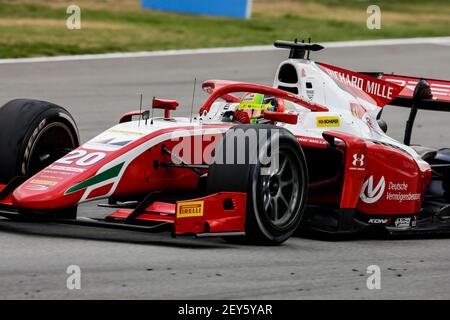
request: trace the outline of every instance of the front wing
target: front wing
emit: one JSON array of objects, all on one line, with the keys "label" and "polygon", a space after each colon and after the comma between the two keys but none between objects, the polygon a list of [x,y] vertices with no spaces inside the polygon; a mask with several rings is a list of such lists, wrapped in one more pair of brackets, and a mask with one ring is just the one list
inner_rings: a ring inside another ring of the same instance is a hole
[{"label": "front wing", "polygon": [[[24,216],[12,204],[11,194],[0,200],[0,216],[15,219],[27,219],[53,221],[69,224],[75,224],[89,226],[150,232],[170,231],[173,236],[192,235],[197,237],[232,236],[240,236],[245,234],[245,223],[247,194],[238,192],[221,192],[194,199],[171,202],[160,201],[159,193],[151,193],[133,208],[126,208],[126,205],[114,204],[101,205],[117,209],[103,219],[98,219],[83,217],[75,219],[59,219],[48,214],[36,212],[31,216]],[[0,193],[8,186],[0,185]]]}]

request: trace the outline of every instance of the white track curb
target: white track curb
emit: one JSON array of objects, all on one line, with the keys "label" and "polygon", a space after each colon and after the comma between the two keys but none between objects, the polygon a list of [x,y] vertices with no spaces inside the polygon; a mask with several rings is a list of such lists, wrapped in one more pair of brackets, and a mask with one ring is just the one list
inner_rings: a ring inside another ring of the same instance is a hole
[{"label": "white track curb", "polygon": [[[86,60],[121,59],[127,58],[158,57],[188,55],[211,54],[248,52],[267,51],[278,50],[271,45],[265,45],[263,46],[229,47],[221,48],[184,49],[178,50],[154,51],[130,52],[111,53],[101,54],[89,54],[64,56],[42,57],[7,59],[0,59],[0,64],[32,63],[43,62],[81,61]],[[414,38],[392,39],[369,40],[353,41],[331,42],[320,43],[329,48],[363,47],[372,46],[410,45],[415,44],[430,44],[450,46],[450,37],[430,37],[426,38]]]}]

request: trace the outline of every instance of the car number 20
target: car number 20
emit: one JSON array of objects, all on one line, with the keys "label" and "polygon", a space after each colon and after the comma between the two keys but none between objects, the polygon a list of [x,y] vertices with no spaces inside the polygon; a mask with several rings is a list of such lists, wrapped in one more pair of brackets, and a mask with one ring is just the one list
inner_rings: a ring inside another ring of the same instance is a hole
[{"label": "car number 20", "polygon": [[94,164],[106,157],[106,154],[102,152],[88,152],[84,150],[75,150],[71,152],[66,156],[61,159],[57,160],[56,163],[61,164],[70,165],[74,164],[80,166],[89,166]]}]

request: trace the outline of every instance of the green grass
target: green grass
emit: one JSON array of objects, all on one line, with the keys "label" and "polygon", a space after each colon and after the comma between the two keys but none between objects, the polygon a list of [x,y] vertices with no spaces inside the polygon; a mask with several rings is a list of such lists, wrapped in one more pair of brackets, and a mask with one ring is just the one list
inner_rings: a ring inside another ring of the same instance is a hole
[{"label": "green grass", "polygon": [[[450,36],[450,1],[437,1],[401,0],[397,1],[331,0],[310,1],[306,0],[254,0],[254,10],[251,21],[224,18],[165,13],[139,9],[139,1],[89,0],[74,1],[82,8],[82,30],[67,30],[65,26],[67,15],[65,11],[69,1],[21,0],[0,0],[0,58],[43,56],[124,51],[139,51],[188,48],[269,44],[276,39],[312,38],[314,42],[341,40],[436,36]],[[367,6],[374,3],[379,4],[382,10],[382,30],[370,30],[366,28]]]}]

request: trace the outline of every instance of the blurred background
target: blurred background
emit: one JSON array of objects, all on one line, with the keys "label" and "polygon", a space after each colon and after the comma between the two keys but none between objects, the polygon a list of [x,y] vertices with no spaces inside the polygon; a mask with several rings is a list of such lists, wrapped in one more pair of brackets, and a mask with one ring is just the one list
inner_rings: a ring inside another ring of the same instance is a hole
[{"label": "blurred background", "polygon": [[[252,0],[251,19],[237,19],[223,17],[164,12],[142,8],[140,0],[5,0],[0,0],[0,58],[44,56],[74,54],[154,50],[270,44],[276,39],[312,38],[314,42],[340,40],[437,36],[450,36],[450,0],[380,0]],[[368,5],[379,5],[382,14],[381,29],[369,30],[365,24],[369,14],[366,12]],[[70,14],[66,13],[67,7],[74,4],[81,8],[81,30],[69,30],[65,25]]]}]

